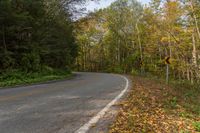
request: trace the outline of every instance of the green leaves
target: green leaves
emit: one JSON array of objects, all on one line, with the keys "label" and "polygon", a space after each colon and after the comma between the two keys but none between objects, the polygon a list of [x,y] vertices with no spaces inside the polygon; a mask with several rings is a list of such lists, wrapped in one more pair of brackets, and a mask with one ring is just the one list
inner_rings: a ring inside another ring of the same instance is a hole
[{"label": "green leaves", "polygon": [[195,127],[196,131],[200,132],[200,122],[196,122],[193,124]]},{"label": "green leaves", "polygon": [[0,71],[4,71],[6,69],[22,69],[28,72],[31,71],[40,71],[41,65],[45,65],[50,66],[54,68],[63,68],[67,66],[70,67],[73,63],[77,54],[77,46],[74,39],[72,22],[68,12],[67,13],[60,2],[60,1],[33,0],[2,0],[0,3],[1,12],[0,13],[0,49],[1,53],[0,58]]}]

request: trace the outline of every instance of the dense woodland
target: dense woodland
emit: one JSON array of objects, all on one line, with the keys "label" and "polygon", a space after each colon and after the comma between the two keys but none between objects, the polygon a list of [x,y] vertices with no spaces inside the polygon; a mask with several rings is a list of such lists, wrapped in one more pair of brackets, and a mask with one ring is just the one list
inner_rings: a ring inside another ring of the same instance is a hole
[{"label": "dense woodland", "polygon": [[144,6],[135,0],[118,0],[109,7],[95,12],[76,22],[76,40],[79,46],[79,56],[76,61],[79,70],[90,71],[100,71],[124,73],[149,73],[160,76],[165,76],[166,69],[165,58],[170,56],[170,77],[175,79],[186,80],[193,82],[195,81],[199,81],[200,77],[200,1],[196,0],[152,0],[149,5]]},{"label": "dense woodland", "polygon": [[77,54],[77,45],[74,40],[72,22],[70,14],[71,11],[70,4],[77,1],[45,0],[1,0],[0,3],[0,45],[0,71],[3,72],[8,71],[12,69],[19,69],[23,71],[30,72],[39,71],[45,67],[58,68],[69,68]]},{"label": "dense woodland", "polygon": [[14,70],[29,73],[52,69],[63,69],[68,70],[76,68],[75,70],[82,71],[108,72],[125,73],[140,73],[145,74],[149,73],[160,76],[165,76],[166,69],[165,58],[170,56],[170,78],[187,80],[192,82],[200,80],[200,1],[196,0],[152,0],[149,5],[143,5],[135,0],[118,0],[108,7],[89,14],[85,17],[77,19],[73,19],[72,13],[80,13],[74,8],[78,5],[85,2],[82,0],[0,0],[0,7],[0,73],[2,74]]},{"label": "dense woodland", "polygon": [[21,84],[26,84],[51,80],[67,78],[71,75],[71,70],[73,66],[75,59],[77,56],[78,46],[75,41],[73,20],[76,17],[72,14],[80,15],[79,9],[74,8],[78,5],[79,6],[85,2],[84,0],[0,0],[0,87],[5,86],[11,86]]}]

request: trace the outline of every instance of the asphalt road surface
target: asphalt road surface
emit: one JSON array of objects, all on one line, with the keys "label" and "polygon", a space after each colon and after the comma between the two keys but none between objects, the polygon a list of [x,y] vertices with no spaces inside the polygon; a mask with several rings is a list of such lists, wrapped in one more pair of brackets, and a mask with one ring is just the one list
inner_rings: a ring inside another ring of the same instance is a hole
[{"label": "asphalt road surface", "polygon": [[93,117],[100,111],[117,96],[119,95],[126,85],[126,81],[121,77],[117,75],[112,74],[94,73],[76,73],[75,77],[69,80],[66,80],[43,84],[20,87],[14,88],[0,89],[0,133],[72,133],[76,131]]}]

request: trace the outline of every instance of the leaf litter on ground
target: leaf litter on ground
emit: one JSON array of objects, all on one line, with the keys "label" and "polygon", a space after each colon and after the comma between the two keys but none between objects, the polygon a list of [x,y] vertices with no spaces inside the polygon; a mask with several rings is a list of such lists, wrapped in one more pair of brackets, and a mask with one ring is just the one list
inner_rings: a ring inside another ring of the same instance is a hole
[{"label": "leaf litter on ground", "polygon": [[[198,130],[198,125],[195,127],[194,125],[200,121],[200,116],[194,114],[183,107],[181,103],[182,99],[178,95],[174,88],[168,86],[161,82],[158,82],[154,80],[137,76],[132,78],[133,83],[133,87],[130,92],[126,99],[119,104],[118,104],[121,108],[115,121],[111,126],[109,133],[200,133]],[[190,117],[184,117],[187,115],[180,115],[182,114],[189,114]]]}]

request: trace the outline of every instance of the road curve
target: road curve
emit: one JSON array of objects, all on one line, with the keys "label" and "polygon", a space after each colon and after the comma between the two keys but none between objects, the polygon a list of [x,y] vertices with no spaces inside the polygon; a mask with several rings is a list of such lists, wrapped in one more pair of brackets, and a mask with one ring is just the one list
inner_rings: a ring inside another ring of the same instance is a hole
[{"label": "road curve", "polygon": [[76,73],[76,76],[72,80],[61,81],[37,85],[33,85],[24,87],[20,87],[0,90],[0,133],[72,133],[76,131],[83,125],[86,123],[100,111],[109,103],[116,97],[119,95],[126,85],[126,80],[119,76],[114,74],[92,73]]}]

